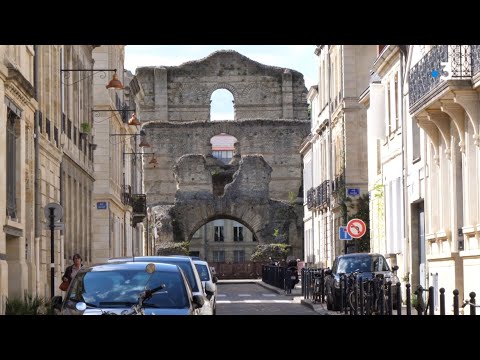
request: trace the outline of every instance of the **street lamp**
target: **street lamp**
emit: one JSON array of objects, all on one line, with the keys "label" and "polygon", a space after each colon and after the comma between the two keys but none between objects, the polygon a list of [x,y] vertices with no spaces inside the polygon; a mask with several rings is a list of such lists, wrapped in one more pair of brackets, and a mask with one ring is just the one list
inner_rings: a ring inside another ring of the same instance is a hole
[{"label": "street lamp", "polygon": [[[117,69],[62,69],[60,70],[63,74],[63,78],[68,80],[71,72],[91,72],[91,74],[86,76],[80,79],[76,82],[78,82],[90,77],[93,77],[95,74],[100,73],[100,78],[106,78],[106,72],[114,72],[113,77],[106,86],[107,89],[121,90],[125,88],[118,78]],[[65,84],[68,86],[75,84],[76,83]]]}]

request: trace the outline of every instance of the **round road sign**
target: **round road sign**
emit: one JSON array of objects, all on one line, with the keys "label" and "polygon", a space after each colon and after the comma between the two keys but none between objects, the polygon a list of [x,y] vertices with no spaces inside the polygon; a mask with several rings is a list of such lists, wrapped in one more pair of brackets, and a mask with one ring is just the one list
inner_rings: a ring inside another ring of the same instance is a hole
[{"label": "round road sign", "polygon": [[53,208],[54,216],[54,222],[57,222],[61,220],[63,216],[63,206],[57,203],[47,203],[49,204],[45,205],[44,210],[45,217],[48,223],[50,220],[50,208]]},{"label": "round road sign", "polygon": [[366,232],[366,225],[364,221],[360,219],[351,219],[347,224],[347,233],[354,238],[359,238],[363,236]]}]

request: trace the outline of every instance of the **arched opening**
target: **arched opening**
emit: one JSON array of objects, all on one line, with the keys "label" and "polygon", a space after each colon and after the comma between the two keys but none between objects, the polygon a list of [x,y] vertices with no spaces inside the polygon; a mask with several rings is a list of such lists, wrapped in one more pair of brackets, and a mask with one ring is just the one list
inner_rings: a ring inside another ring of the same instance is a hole
[{"label": "arched opening", "polygon": [[[198,256],[216,267],[217,273],[225,275],[221,277],[234,277],[238,275],[234,273],[232,266],[236,269],[243,269],[243,276],[256,276],[255,264],[252,264],[250,259],[258,244],[257,238],[248,225],[243,223],[240,219],[236,219],[229,217],[219,216],[218,218],[210,219],[205,222],[192,236],[190,240],[190,255],[194,256]],[[228,267],[224,269],[224,265]],[[223,269],[221,272],[217,270]]]},{"label": "arched opening", "polygon": [[212,137],[209,142],[212,144],[212,155],[216,158],[223,162],[224,164],[228,164],[233,157],[235,153],[235,143],[237,143],[237,139],[235,137],[225,133],[221,133]]},{"label": "arched opening", "polygon": [[235,119],[235,115],[234,98],[231,92],[225,89],[216,89],[212,94],[210,100],[210,121],[233,120]]}]

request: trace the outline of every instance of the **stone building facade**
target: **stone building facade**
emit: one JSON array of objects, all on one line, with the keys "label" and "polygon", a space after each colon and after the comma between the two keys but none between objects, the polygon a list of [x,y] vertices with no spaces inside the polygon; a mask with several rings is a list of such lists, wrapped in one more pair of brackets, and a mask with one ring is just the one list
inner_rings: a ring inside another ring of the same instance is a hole
[{"label": "stone building facade", "polygon": [[303,158],[304,239],[305,259],[308,265],[325,267],[331,266],[335,256],[347,252],[357,251],[351,244],[339,240],[339,227],[346,224],[347,216],[356,213],[349,205],[345,210],[344,205],[347,198],[347,188],[358,189],[359,194],[352,196],[350,204],[354,205],[357,198],[368,192],[367,152],[367,135],[366,108],[358,103],[360,95],[369,85],[369,69],[376,55],[376,46],[330,45],[320,45],[314,50],[319,60],[319,81],[317,86],[310,89],[309,98],[311,105],[311,121],[310,136],[302,145],[300,152]]},{"label": "stone building facade", "polygon": [[[408,80],[408,112],[426,135],[426,141],[420,141],[412,134],[409,149],[411,154],[419,153],[424,162],[424,167],[417,172],[410,172],[411,199],[424,198],[423,210],[415,210],[425,215],[418,219],[424,220],[424,236],[416,230],[418,223],[413,214],[410,228],[412,245],[412,281],[422,282],[418,268],[423,255],[416,252],[415,241],[419,242],[424,250],[425,266],[425,283],[429,286],[442,287],[451,295],[454,288],[459,290],[461,300],[468,298],[470,292],[480,293],[478,278],[480,271],[480,194],[478,188],[480,180],[480,133],[479,129],[480,103],[478,92],[480,81],[480,45],[409,45],[406,68]],[[445,296],[448,301],[446,309],[450,308],[452,296]]]},{"label": "stone building facade", "polygon": [[[406,48],[396,45],[378,45],[377,50],[377,58],[372,64],[369,88],[362,95],[360,102],[367,108],[368,132],[368,155],[370,206],[370,223],[371,251],[384,254],[390,264],[399,266],[398,275],[400,279],[407,279],[411,273],[410,258],[410,249],[407,241],[408,223],[407,218],[409,211],[409,206],[405,202],[407,198],[407,168],[417,173],[423,167],[422,157],[419,152],[412,159],[407,158],[407,136],[412,133],[411,120],[407,113],[404,93]],[[411,204],[412,208],[420,206],[419,198],[411,199],[417,205]],[[418,282],[418,270],[411,278]],[[411,248],[419,247],[415,242]],[[412,130],[419,130],[415,125]]]},{"label": "stone building facade", "polygon": [[[93,134],[96,147],[94,161],[96,179],[93,189],[92,221],[93,245],[94,251],[92,261],[98,263],[105,261],[110,257],[138,255],[143,253],[143,244],[137,233],[142,233],[143,224],[139,224],[134,228],[132,222],[132,196],[141,192],[139,184],[142,161],[141,149],[139,145],[141,140],[139,131],[137,126],[128,124],[135,111],[134,104],[128,96],[129,88],[123,90],[105,89],[105,78],[96,75],[93,86],[94,91],[93,104]],[[124,72],[124,45],[111,46],[99,46],[93,50],[94,68],[101,69],[116,69],[116,73],[124,86],[128,86],[130,79],[128,73]],[[109,70],[108,79],[114,74]]]},{"label": "stone building facade", "polygon": [[[212,177],[217,176],[216,170],[208,167],[212,165],[210,138],[223,133],[234,136],[238,140],[236,167],[241,162],[240,157],[261,155],[265,165],[258,159],[252,161],[262,168],[271,168],[271,173],[263,173],[262,187],[267,193],[260,194],[261,201],[283,201],[287,204],[292,195],[295,200],[301,186],[301,160],[297,149],[308,132],[306,93],[303,76],[296,71],[259,64],[234,51],[218,51],[201,60],[189,62],[175,67],[152,67],[138,68],[132,86],[136,95],[138,114],[142,122],[148,121],[143,127],[160,164],[154,167],[147,165],[145,169],[145,187],[149,206],[164,210],[171,206],[180,209],[179,195],[188,190],[198,202],[198,215],[181,225],[175,239],[190,240],[202,225],[226,215],[249,228],[260,243],[272,240],[273,223],[258,226],[258,219],[242,219],[243,215],[225,208],[207,211],[209,201],[227,201],[230,206],[236,206],[236,200],[222,195],[234,181],[232,169],[220,169],[230,173],[229,180],[223,183],[220,193],[214,195]],[[210,122],[210,97],[216,89],[226,89],[232,93],[234,100],[235,121],[220,121]],[[191,178],[198,176],[206,183],[195,188],[193,179],[187,187],[186,179],[174,177],[174,166],[191,166]],[[162,240],[173,239],[173,228],[156,226]],[[289,225],[293,221],[288,214],[285,218],[285,231],[289,232]],[[201,157],[185,159],[179,164],[181,157],[188,154],[196,154]],[[200,196],[208,197],[202,207]],[[293,235],[297,230],[292,230],[292,234],[298,242],[298,235]],[[161,214],[158,223],[163,223]],[[290,212],[288,205],[284,211]],[[296,246],[296,254],[301,248]]]},{"label": "stone building facade", "polygon": [[1,213],[0,218],[2,229],[0,233],[0,314],[4,314],[6,298],[10,296],[22,296],[24,291],[28,291],[32,286],[30,274],[34,271],[32,253],[34,246],[34,230],[33,226],[34,208],[34,117],[37,106],[34,88],[34,47],[30,45],[0,45],[0,143],[3,147],[0,151],[0,171],[3,175],[0,179],[0,202],[4,207]]}]

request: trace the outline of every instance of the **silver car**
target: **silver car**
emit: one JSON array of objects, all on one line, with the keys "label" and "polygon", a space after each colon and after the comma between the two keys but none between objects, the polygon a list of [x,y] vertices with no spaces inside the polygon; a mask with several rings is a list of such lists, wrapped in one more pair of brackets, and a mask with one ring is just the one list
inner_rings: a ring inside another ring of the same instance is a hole
[{"label": "silver car", "polygon": [[124,263],[104,264],[81,268],[75,277],[67,292],[63,303],[61,297],[55,297],[53,300],[55,308],[63,315],[92,315],[128,313],[132,306],[138,305],[138,299],[146,289],[155,289],[143,304],[143,313],[147,315],[198,315],[204,302],[203,296],[193,294],[183,271],[177,265],[142,262],[126,262]]},{"label": "silver car", "polygon": [[178,265],[183,270],[190,285],[193,295],[201,295],[204,299],[204,304],[201,308],[200,315],[213,315],[213,310],[209,302],[208,296],[211,292],[210,289],[204,287],[196,268],[192,260],[189,256],[185,256],[177,255],[175,256],[135,256],[133,260],[132,257],[114,258],[108,260],[109,263],[118,262],[130,261],[162,263]]},{"label": "silver car", "polygon": [[217,314],[216,313],[216,301],[217,289],[216,284],[218,280],[217,277],[212,274],[208,262],[202,260],[192,259],[196,267],[200,277],[204,285],[205,289],[208,289],[211,294],[206,296],[208,300],[209,300],[213,315]]}]

